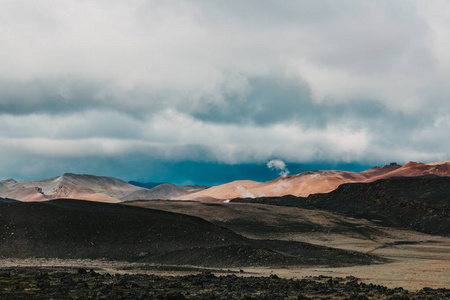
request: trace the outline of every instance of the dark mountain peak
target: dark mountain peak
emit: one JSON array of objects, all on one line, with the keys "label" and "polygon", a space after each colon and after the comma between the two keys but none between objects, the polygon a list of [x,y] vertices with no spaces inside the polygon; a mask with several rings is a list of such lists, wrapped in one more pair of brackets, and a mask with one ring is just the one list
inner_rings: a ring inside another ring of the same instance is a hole
[{"label": "dark mountain peak", "polygon": [[149,182],[145,183],[137,181],[129,181],[128,183],[132,185],[148,189],[151,189],[159,185],[164,184],[162,183]]},{"label": "dark mountain peak", "polygon": [[388,165],[386,165],[379,167],[377,166],[362,172],[360,173],[362,174],[370,178],[370,177],[379,176],[383,175],[401,168],[402,166],[394,162],[393,162]]},{"label": "dark mountain peak", "polygon": [[423,163],[413,162],[415,161],[410,161],[410,162],[404,165],[403,167],[407,168],[408,167],[413,167],[425,165]]},{"label": "dark mountain peak", "polygon": [[372,170],[387,169],[391,170],[396,169],[401,167],[403,166],[395,162],[392,162],[392,163],[382,166],[376,166],[368,170]]}]

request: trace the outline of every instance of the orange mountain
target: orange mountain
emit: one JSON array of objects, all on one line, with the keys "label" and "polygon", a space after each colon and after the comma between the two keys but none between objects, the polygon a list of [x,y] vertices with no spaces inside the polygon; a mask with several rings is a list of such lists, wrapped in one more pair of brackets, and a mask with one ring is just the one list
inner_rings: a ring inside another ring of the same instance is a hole
[{"label": "orange mountain", "polygon": [[259,182],[248,180],[235,181],[196,192],[181,190],[175,186],[165,184],[152,189],[148,189],[132,185],[116,178],[90,175],[80,175],[67,173],[60,176],[35,182],[17,181],[11,179],[0,181],[0,197],[24,201],[43,201],[61,198],[66,198],[115,203],[125,201],[144,199],[162,199],[193,200],[207,202],[223,201],[234,198],[250,198],[266,196],[277,196],[290,195],[306,197],[311,194],[320,193],[326,193],[334,190],[343,183],[360,182],[368,182],[391,177],[408,177],[432,174],[440,176],[450,176],[450,161],[431,163],[426,164],[411,162],[403,166],[394,163],[381,167],[375,167],[362,172],[332,171],[318,171],[306,172],[295,175],[283,176],[267,182]]},{"label": "orange mountain", "polygon": [[320,193],[326,193],[334,190],[340,185],[344,183],[359,182],[369,182],[381,179],[393,177],[408,177],[426,175],[432,174],[440,176],[450,176],[450,161],[439,162],[426,164],[411,162],[403,166],[394,163],[381,167],[375,167],[362,172],[332,171],[318,171],[306,172],[295,175],[286,176],[282,176],[267,182],[243,181],[236,181],[222,185],[212,187],[199,192],[176,198],[180,200],[196,200],[201,201],[224,200],[241,197],[242,198],[249,198],[265,196],[276,196],[291,195],[305,197],[311,194]]}]

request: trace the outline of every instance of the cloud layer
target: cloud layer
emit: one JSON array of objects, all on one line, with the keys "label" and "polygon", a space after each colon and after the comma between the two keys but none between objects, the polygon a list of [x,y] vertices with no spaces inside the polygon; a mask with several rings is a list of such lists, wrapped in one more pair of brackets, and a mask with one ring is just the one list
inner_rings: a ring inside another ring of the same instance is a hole
[{"label": "cloud layer", "polygon": [[[372,2],[350,1],[284,1],[280,4],[269,1],[93,1],[15,1],[1,1],[0,65],[0,177],[9,177],[13,174],[28,179],[53,175],[50,167],[43,167],[42,162],[70,171],[112,173],[105,161],[120,160],[120,173],[132,172],[127,166],[140,159],[151,166],[153,162],[181,163],[185,161],[216,164],[263,164],[276,157],[292,163],[328,162],[376,164],[414,160],[427,162],[449,159],[450,82],[450,5],[445,1],[382,1]],[[133,177],[146,178],[146,170]]]}]

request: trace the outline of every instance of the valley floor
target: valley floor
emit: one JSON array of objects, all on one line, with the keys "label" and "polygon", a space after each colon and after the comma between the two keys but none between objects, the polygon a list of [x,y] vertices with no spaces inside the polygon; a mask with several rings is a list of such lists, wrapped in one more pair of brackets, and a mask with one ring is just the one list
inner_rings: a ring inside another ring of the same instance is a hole
[{"label": "valley floor", "polygon": [[[90,269],[101,274],[118,274],[118,278],[107,279],[114,283],[122,274],[176,276],[191,275],[206,271],[217,275],[235,275],[242,277],[262,276],[266,278],[274,274],[283,279],[302,279],[311,276],[324,276],[336,278],[356,277],[366,284],[380,285],[392,288],[401,287],[412,292],[428,287],[435,289],[443,288],[450,289],[450,238],[441,236],[431,235],[395,227],[388,227],[374,220],[356,219],[325,211],[255,204],[227,203],[229,204],[165,201],[140,201],[125,204],[128,205],[182,213],[203,218],[212,223],[228,228],[235,232],[228,232],[229,236],[237,233],[251,239],[301,242],[353,251],[348,255],[353,263],[358,256],[354,251],[376,255],[389,262],[361,266],[339,267],[329,267],[337,264],[334,257],[326,264],[318,265],[279,267],[264,267],[206,268],[190,266],[163,266],[146,263],[131,263],[123,261],[71,259],[33,258],[24,259],[10,258],[0,258],[0,273],[9,274],[23,271],[38,272],[44,268],[54,273],[58,271],[75,273],[79,268]],[[145,215],[147,219],[154,215],[159,216],[161,212],[150,210]],[[318,256],[316,262],[321,259],[322,252],[314,252]],[[110,207],[120,211],[124,207]],[[235,258],[239,258],[239,254],[233,253]],[[3,281],[0,288],[5,289]],[[286,252],[281,247],[279,252]]]},{"label": "valley floor", "polygon": [[305,276],[316,276],[323,275],[337,277],[355,276],[368,283],[381,284],[391,288],[400,287],[410,290],[418,290],[424,287],[441,288],[450,288],[450,238],[422,233],[416,231],[385,226],[369,220],[346,217],[342,215],[319,210],[309,210],[292,207],[278,207],[267,205],[232,203],[224,204],[206,204],[191,202],[144,201],[129,203],[134,205],[183,213],[201,217],[211,222],[227,227],[244,236],[255,239],[266,239],[305,242],[313,244],[355,251],[377,255],[390,261],[389,263],[344,267],[325,267],[321,266],[311,267],[255,268],[245,268],[246,274],[266,276],[274,273],[284,278],[301,278]]}]

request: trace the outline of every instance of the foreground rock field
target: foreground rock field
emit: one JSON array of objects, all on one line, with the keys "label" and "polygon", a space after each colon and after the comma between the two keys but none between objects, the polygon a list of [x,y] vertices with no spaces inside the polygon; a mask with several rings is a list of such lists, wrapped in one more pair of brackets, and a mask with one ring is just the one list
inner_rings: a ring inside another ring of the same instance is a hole
[{"label": "foreground rock field", "polygon": [[424,288],[415,292],[410,292],[401,288],[388,288],[384,286],[364,283],[352,276],[346,278],[321,276],[301,279],[283,279],[274,274],[267,277],[244,277],[239,274],[220,276],[207,272],[192,275],[180,276],[164,276],[141,274],[118,274],[100,273],[82,268],[62,271],[53,269],[33,268],[8,268],[0,271],[0,299],[162,299],[172,300],[181,299],[285,299],[415,299],[450,299],[450,289],[438,289]]}]

